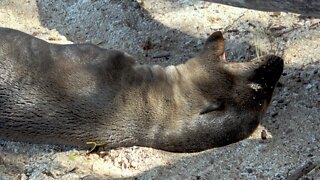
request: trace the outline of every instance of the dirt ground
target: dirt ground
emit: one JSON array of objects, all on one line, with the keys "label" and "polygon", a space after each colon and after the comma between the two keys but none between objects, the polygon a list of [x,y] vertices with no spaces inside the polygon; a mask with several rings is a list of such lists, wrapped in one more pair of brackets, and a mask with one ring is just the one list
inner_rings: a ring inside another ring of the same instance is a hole
[{"label": "dirt ground", "polygon": [[[256,132],[248,139],[225,147],[217,148],[198,153],[184,154],[171,153],[144,147],[119,148],[100,155],[95,154],[85,155],[86,151],[67,147],[48,145],[38,145],[0,140],[0,179],[122,179],[126,178],[133,179],[285,179],[306,163],[311,162],[317,166],[303,178],[308,179],[320,179],[320,79],[320,19],[287,13],[262,12],[231,7],[207,2],[192,0],[139,0],[135,1],[101,0],[0,0],[0,26],[14,28],[54,43],[93,43],[105,48],[122,50],[134,55],[139,63],[167,65],[182,63],[197,53],[208,35],[217,30],[223,31],[227,42],[226,47],[227,59],[231,61],[245,61],[260,54],[269,53],[277,54],[285,59],[285,70],[275,91],[273,100],[265,117]],[[260,134],[262,130],[267,130],[267,140],[261,140]]]}]

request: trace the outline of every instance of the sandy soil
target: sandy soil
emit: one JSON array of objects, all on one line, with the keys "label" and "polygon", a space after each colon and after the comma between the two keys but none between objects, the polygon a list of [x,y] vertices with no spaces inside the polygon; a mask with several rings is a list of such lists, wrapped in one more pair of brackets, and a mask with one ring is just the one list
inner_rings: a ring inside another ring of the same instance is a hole
[{"label": "sandy soil", "polygon": [[[135,56],[140,63],[168,65],[184,62],[200,49],[206,37],[213,32],[219,30],[223,31],[227,42],[227,58],[231,61],[244,61],[264,53],[272,53],[282,56],[285,60],[285,69],[268,111],[259,128],[250,138],[235,144],[198,153],[184,154],[176,154],[153,149],[140,147],[120,148],[100,155],[94,154],[86,155],[84,150],[50,145],[38,145],[0,140],[0,179],[109,179],[113,178],[148,179],[285,179],[297,169],[309,161],[319,166],[303,177],[307,179],[320,179],[320,171],[319,167],[320,157],[320,72],[320,19],[308,18],[288,13],[269,13],[230,7],[212,3],[193,0],[145,0],[129,1],[107,0],[102,1],[90,0],[0,0],[0,26],[15,28],[54,43],[78,43],[89,42],[107,48],[123,50]],[[263,129],[267,131],[267,140],[261,140],[260,134]]]}]

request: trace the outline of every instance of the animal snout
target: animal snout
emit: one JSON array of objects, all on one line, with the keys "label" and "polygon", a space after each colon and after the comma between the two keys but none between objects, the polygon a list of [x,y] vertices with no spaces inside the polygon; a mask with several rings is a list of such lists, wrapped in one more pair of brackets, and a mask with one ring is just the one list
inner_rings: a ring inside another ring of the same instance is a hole
[{"label": "animal snout", "polygon": [[284,63],[283,59],[281,57],[273,55],[268,55],[264,57],[261,58],[263,58],[260,65],[259,66],[254,72],[253,75],[250,80],[260,85],[265,88],[269,88],[273,89],[275,85],[279,79],[283,71]]}]

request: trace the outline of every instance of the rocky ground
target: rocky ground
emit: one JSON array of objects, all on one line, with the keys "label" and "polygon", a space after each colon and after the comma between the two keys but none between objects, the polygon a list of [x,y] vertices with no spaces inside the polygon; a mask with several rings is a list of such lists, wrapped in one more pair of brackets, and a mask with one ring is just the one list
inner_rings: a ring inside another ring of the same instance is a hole
[{"label": "rocky ground", "polygon": [[[317,167],[302,177],[308,179],[320,179],[320,86],[320,19],[287,13],[262,12],[231,7],[207,2],[192,0],[140,0],[134,1],[98,0],[0,0],[0,26],[15,28],[54,43],[81,43],[88,42],[107,48],[123,50],[133,55],[140,63],[168,65],[181,63],[196,54],[203,44],[205,38],[214,31],[223,31],[226,39],[227,57],[230,61],[244,61],[265,53],[277,54],[285,59],[285,69],[268,111],[259,128],[250,138],[235,144],[198,153],[180,154],[166,152],[149,148],[138,147],[122,148],[103,153],[86,155],[86,151],[67,147],[48,145],[37,145],[0,140],[0,179],[121,179],[126,178],[135,179],[285,179],[309,161]],[[262,140],[260,136],[262,130],[267,131],[267,140]]]}]

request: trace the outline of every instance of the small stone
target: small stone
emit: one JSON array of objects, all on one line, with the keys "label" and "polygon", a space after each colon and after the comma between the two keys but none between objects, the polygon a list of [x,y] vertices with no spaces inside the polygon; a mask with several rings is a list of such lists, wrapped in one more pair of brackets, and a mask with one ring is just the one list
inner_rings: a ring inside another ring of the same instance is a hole
[{"label": "small stone", "polygon": [[314,86],[312,84],[308,84],[305,86],[305,90],[306,88],[307,90],[312,88]]},{"label": "small stone", "polygon": [[19,178],[21,179],[19,180],[28,180],[28,176],[25,174],[21,174]]},{"label": "small stone", "polygon": [[137,162],[133,161],[130,163],[130,167],[135,168],[137,168],[138,164]]},{"label": "small stone", "polygon": [[267,132],[264,130],[262,130],[261,133],[261,138],[262,140],[266,140],[267,138]]},{"label": "small stone", "polygon": [[272,116],[273,118],[277,116],[278,114],[278,112],[274,112],[271,114],[271,118]]},{"label": "small stone", "polygon": [[252,173],[253,171],[253,169],[252,168],[248,168],[246,169],[248,173]]},{"label": "small stone", "polygon": [[163,52],[161,53],[156,54],[152,57],[155,58],[167,58],[165,59],[169,58],[170,54],[169,52]]}]

